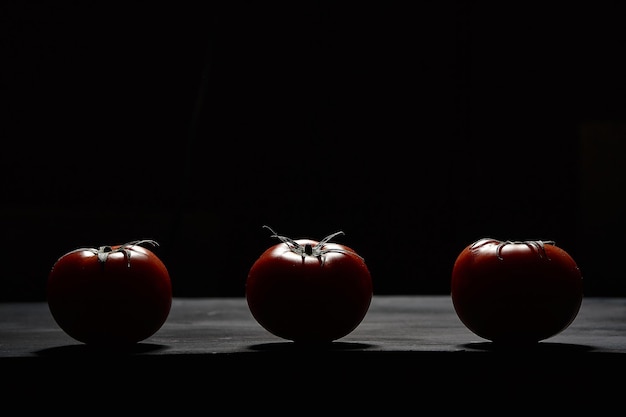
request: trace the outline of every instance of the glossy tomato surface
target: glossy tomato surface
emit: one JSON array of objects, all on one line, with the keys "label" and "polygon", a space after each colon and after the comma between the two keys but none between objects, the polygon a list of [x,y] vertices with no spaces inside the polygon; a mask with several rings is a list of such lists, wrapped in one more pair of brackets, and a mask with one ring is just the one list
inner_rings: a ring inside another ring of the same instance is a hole
[{"label": "glossy tomato surface", "polygon": [[564,250],[549,241],[532,240],[528,241],[506,241],[484,238],[469,245],[459,254],[453,267],[451,283],[451,297],[456,313],[466,327],[482,338],[498,343],[521,344],[535,343],[551,337],[563,331],[573,322],[579,311],[583,298],[583,284],[581,271],[572,257]]},{"label": "glossy tomato surface", "polygon": [[349,334],[362,322],[369,308],[373,293],[372,277],[363,259],[351,248],[342,244],[327,242],[330,238],[336,236],[339,232],[320,241],[309,239],[292,240],[275,234],[282,242],[271,247],[262,254],[251,267],[246,282],[246,298],[250,311],[259,324],[271,333],[283,339],[304,343],[327,343],[341,338]]},{"label": "glossy tomato surface", "polygon": [[167,268],[154,252],[140,245],[148,243],[156,245],[154,241],[143,240],[120,245],[78,249],[67,253],[59,258],[50,271],[47,283],[47,300],[50,312],[58,325],[71,337],[86,344],[119,346],[133,344],[146,339],[158,331],[167,319],[172,304],[172,286]]}]

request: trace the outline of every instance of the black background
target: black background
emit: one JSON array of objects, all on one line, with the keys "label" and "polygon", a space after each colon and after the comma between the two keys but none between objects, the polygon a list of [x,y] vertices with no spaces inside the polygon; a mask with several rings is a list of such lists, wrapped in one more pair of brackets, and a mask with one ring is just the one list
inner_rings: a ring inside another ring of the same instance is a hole
[{"label": "black background", "polygon": [[120,5],[61,2],[5,2],[1,7],[2,199],[0,225],[3,234],[0,300],[44,300],[46,275],[57,258],[72,249],[154,238],[161,244],[155,251],[169,268],[176,296],[242,296],[248,269],[264,249],[278,242],[261,226],[269,225],[282,235],[319,239],[341,229],[346,234],[334,240],[351,246],[364,257],[372,273],[376,294],[446,294],[454,259],[465,246],[481,237],[553,240],[573,256],[583,271],[586,295],[626,295],[622,268],[626,130],[624,5],[594,2],[572,6],[474,5],[470,2],[386,2],[349,5],[338,2],[294,2],[286,6],[234,1],[207,5],[140,2]]}]

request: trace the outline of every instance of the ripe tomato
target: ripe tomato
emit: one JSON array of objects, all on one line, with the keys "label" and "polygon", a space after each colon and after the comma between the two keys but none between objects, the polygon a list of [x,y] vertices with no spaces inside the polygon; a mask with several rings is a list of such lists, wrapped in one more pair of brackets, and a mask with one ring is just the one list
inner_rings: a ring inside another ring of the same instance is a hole
[{"label": "ripe tomato", "polygon": [[267,249],[253,264],[247,277],[245,294],[250,311],[259,324],[271,333],[284,339],[304,343],[327,343],[348,335],[360,324],[368,311],[373,294],[373,287],[371,275],[362,257],[349,247],[338,243],[330,243],[329,240],[343,232],[334,233],[319,241],[308,239],[293,240],[276,234],[270,227],[265,226],[282,242]]},{"label": "ripe tomato", "polygon": [[500,241],[495,239],[483,238],[469,245],[459,254],[453,267],[451,283],[451,297],[456,313],[465,326],[479,336],[492,342],[524,344],[537,342],[553,336],[565,330],[577,316],[583,299],[583,285],[581,271],[570,255],[550,241],[533,240],[523,241]]},{"label": "ripe tomato", "polygon": [[168,270],[160,259],[151,251],[139,245],[147,243],[158,246],[157,242],[150,240],[141,240],[119,245],[77,249],[67,253],[59,258],[50,271],[47,283],[47,300],[50,312],[58,325],[71,337],[86,344],[117,346],[134,344],[152,336],[164,323],[168,317],[172,301],[172,287]]}]

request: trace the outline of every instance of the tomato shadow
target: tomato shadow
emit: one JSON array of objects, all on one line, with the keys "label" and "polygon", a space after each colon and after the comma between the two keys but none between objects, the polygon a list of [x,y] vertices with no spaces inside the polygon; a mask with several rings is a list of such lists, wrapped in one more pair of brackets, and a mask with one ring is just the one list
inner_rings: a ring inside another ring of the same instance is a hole
[{"label": "tomato shadow", "polygon": [[484,342],[472,342],[461,345],[462,347],[473,350],[496,352],[500,352],[504,353],[508,352],[519,353],[519,352],[540,354],[553,354],[576,353],[590,352],[596,349],[595,347],[586,345],[551,342],[541,342],[530,344],[503,344],[486,341]]},{"label": "tomato shadow", "polygon": [[80,344],[66,345],[48,348],[33,352],[33,354],[42,357],[86,357],[86,358],[107,356],[129,356],[159,351],[169,348],[165,345],[146,343],[137,343],[130,346],[92,346],[85,344]]},{"label": "tomato shadow", "polygon": [[327,343],[298,343],[291,341],[285,341],[283,342],[275,342],[252,345],[247,348],[250,350],[272,352],[296,352],[319,351],[344,351],[365,350],[374,346],[375,345],[365,343],[336,341]]}]

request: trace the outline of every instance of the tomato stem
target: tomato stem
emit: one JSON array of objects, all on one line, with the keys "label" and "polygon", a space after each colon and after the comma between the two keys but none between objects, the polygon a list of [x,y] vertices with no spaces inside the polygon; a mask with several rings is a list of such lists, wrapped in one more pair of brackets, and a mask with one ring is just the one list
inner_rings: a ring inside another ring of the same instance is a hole
[{"label": "tomato stem", "polygon": [[536,249],[540,257],[544,257],[548,260],[551,260],[547,255],[545,248],[545,244],[555,245],[554,241],[531,240],[519,241],[513,241],[509,240],[505,241],[500,241],[496,239],[485,238],[476,242],[472,245],[471,249],[476,249],[486,244],[493,243],[497,243],[496,251],[496,255],[499,260],[503,260],[502,252],[504,247],[508,245],[515,244],[523,244],[527,246],[532,249]]},{"label": "tomato stem", "polygon": [[310,244],[301,245],[291,238],[277,234],[271,227],[265,225],[262,227],[267,229],[272,233],[271,237],[277,238],[287,245],[291,251],[301,256],[303,259],[307,256],[313,256],[319,259],[324,263],[323,255],[330,252],[352,254],[362,259],[364,259],[361,256],[354,252],[339,248],[325,248],[325,245],[334,237],[338,235],[344,235],[343,231],[336,232],[325,237],[314,246]]},{"label": "tomato stem", "polygon": [[93,253],[93,254],[97,255],[99,262],[103,264],[107,261],[109,254],[117,252],[122,252],[127,260],[127,267],[130,267],[130,261],[131,253],[129,250],[129,248],[136,245],[140,245],[148,243],[155,247],[159,246],[158,242],[148,239],[138,240],[126,243],[114,249],[109,245],[101,246],[97,249],[93,248],[83,248],[77,249],[71,252],[88,251]]}]

